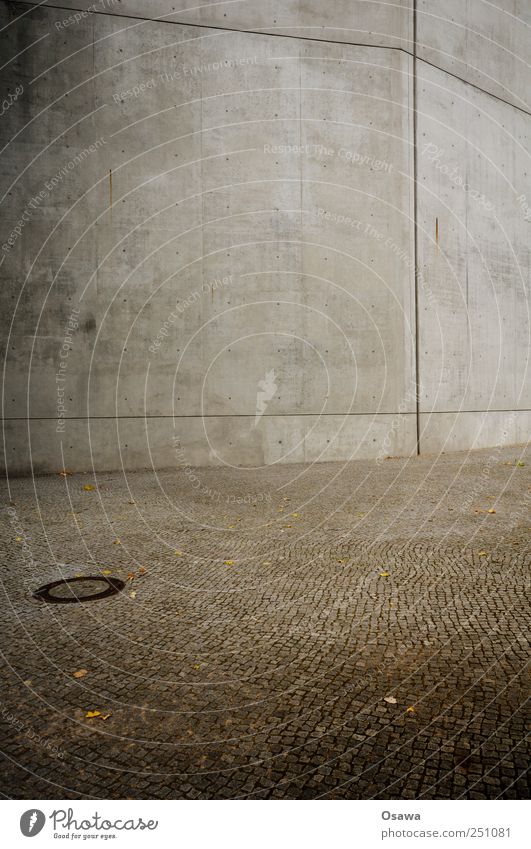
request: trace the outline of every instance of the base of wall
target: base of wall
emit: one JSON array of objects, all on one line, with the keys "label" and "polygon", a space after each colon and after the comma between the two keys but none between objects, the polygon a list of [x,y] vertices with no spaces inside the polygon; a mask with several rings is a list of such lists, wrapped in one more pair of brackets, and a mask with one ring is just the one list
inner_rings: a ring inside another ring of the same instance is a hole
[{"label": "base of wall", "polygon": [[508,411],[492,411],[441,413],[421,413],[420,420],[421,445],[422,453],[432,453],[470,450],[514,444],[523,444],[529,441],[531,430],[531,411]]},{"label": "base of wall", "polygon": [[174,418],[170,417],[66,420],[64,432],[57,432],[57,420],[5,421],[5,469],[10,476],[53,473],[65,468],[74,471],[156,468],[174,468],[187,466],[228,465],[253,468],[280,463],[296,463],[361,459],[415,454],[416,449],[415,414],[409,413],[404,415],[263,416],[258,422],[247,416],[196,417]]},{"label": "base of wall", "polygon": [[[4,422],[5,452],[2,471],[10,476],[54,473],[64,468],[76,472],[124,469],[129,471],[145,468],[181,468],[187,466],[231,465],[252,468],[279,463],[300,463],[408,456],[416,454],[416,430],[414,413],[392,415],[310,416],[263,416],[256,424],[253,418],[244,416],[170,418],[66,419],[64,432],[57,432],[56,420],[9,421]],[[528,442],[531,426],[531,411],[505,411],[500,412],[423,413],[420,418],[422,454],[468,450]]]}]

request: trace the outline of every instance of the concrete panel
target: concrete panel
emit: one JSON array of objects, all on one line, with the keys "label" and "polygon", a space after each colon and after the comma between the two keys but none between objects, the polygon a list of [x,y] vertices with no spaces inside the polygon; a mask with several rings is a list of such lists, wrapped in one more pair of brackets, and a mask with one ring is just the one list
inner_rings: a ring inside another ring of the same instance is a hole
[{"label": "concrete panel", "polygon": [[[193,463],[231,462],[247,465],[317,459],[323,450],[329,458],[410,452],[414,443],[412,416],[393,421],[411,382],[412,339],[411,188],[410,59],[401,52],[301,42],[297,40],[148,22],[139,27],[109,15],[83,16],[65,26],[64,10],[40,8],[8,27],[14,53],[22,27],[26,45],[46,33],[41,46],[32,48],[32,95],[25,107],[32,122],[23,129],[35,160],[21,178],[20,202],[71,154],[59,145],[55,157],[42,152],[51,135],[89,115],[90,138],[101,139],[100,147],[49,194],[41,230],[33,219],[2,266],[6,290],[16,302],[21,286],[18,266],[54,232],[49,253],[40,253],[32,271],[32,294],[16,309],[7,368],[8,466],[12,472],[31,468],[23,419],[29,418],[34,471],[55,471],[64,462],[74,468],[114,468],[124,460],[129,468],[150,465],[149,437],[153,433],[157,465],[172,465],[171,415],[182,423],[182,442]],[[323,222],[315,210],[323,204],[337,216],[356,215],[373,235],[349,232],[346,245],[340,220]],[[15,175],[20,149],[10,144],[6,178]],[[76,33],[76,57],[70,56],[70,25]],[[84,126],[74,150],[89,142]],[[57,101],[60,113],[48,117],[49,103]],[[60,62],[47,71],[50,53]],[[388,240],[387,251],[379,250],[380,236]],[[401,412],[412,414],[411,396]],[[315,151],[327,141],[327,155]],[[67,422],[57,427],[58,412]]]},{"label": "concrete panel", "polygon": [[488,412],[434,413],[429,415],[421,414],[421,425],[423,453],[438,453],[492,447],[495,451],[496,447],[528,443],[531,430],[531,411]]},{"label": "concrete panel", "polygon": [[249,468],[276,463],[335,461],[392,456],[406,456],[415,452],[415,424],[413,415],[383,416],[335,416],[317,417],[299,416],[263,417],[256,427],[254,417],[227,417],[147,418],[80,419],[67,421],[65,433],[57,434],[55,421],[39,419],[22,422],[5,422],[5,465],[11,476],[31,474],[55,473],[65,468],[73,472],[152,468],[183,468],[225,464]]},{"label": "concrete panel", "polygon": [[528,0],[498,0],[494,3],[481,0],[445,0],[444,5],[437,0],[417,0],[417,49],[419,57],[531,113],[531,66],[530,62],[531,18],[531,5]]},{"label": "concrete panel", "polygon": [[[410,102],[410,57],[395,51],[357,49],[353,57],[351,51],[332,47],[326,55],[312,46],[305,46],[302,67],[302,146],[307,153],[301,157],[304,248],[303,271],[306,303],[325,312],[330,320],[328,333],[323,337],[326,360],[343,385],[343,393],[356,412],[395,412],[404,399],[407,411],[415,411],[412,385],[414,354],[414,321],[413,310],[414,266],[412,214],[413,186],[410,177],[412,138]],[[344,354],[345,339],[351,355]]]},{"label": "concrete panel", "polygon": [[[214,27],[221,27],[231,30],[256,31],[329,41],[396,47],[411,50],[413,26],[412,12],[413,0],[396,0],[392,3],[382,0],[337,0],[327,4],[319,0],[249,0],[240,3],[229,0],[213,0],[207,4],[199,4],[194,0],[62,0],[61,6],[66,10],[90,10],[100,14],[116,15]],[[80,17],[72,14],[62,14],[63,30],[75,25]],[[54,6],[54,0],[45,0],[44,5]],[[22,0],[23,3],[31,4],[31,0]]]},{"label": "concrete panel", "polygon": [[[530,197],[529,164],[531,117],[423,63],[419,68],[418,216],[420,277],[419,281],[421,410],[425,412],[524,410],[531,408],[528,360],[529,345],[530,243],[531,222],[525,199]],[[468,433],[464,431],[462,447],[469,447]]]}]

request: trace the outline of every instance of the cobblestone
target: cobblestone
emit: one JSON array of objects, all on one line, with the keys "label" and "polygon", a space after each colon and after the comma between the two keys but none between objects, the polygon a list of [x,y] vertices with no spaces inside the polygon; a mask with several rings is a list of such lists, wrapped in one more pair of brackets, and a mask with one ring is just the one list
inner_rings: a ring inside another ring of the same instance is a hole
[{"label": "cobblestone", "polygon": [[[247,469],[194,469],[202,489],[194,489],[184,470],[54,476],[12,480],[4,486],[2,517],[4,657],[0,716],[3,732],[2,793],[13,798],[510,798],[527,793],[525,725],[529,551],[529,460],[520,446],[486,451],[409,459]],[[32,599],[33,590],[62,577],[102,573],[125,580],[123,593],[86,604],[47,605]],[[98,710],[109,718],[85,718],[88,710]]]}]

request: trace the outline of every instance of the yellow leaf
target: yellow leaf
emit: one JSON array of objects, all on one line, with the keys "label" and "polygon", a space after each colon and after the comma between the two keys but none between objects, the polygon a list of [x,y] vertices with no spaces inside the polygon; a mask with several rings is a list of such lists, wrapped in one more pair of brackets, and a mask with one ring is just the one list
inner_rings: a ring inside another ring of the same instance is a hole
[{"label": "yellow leaf", "polygon": [[299,513],[295,512],[291,514],[293,518],[294,517],[297,518],[299,517]]},{"label": "yellow leaf", "polygon": [[234,565],[235,560],[231,560],[229,559],[224,561],[224,565]]},{"label": "yellow leaf", "polygon": [[81,669],[73,673],[73,677],[77,679],[80,679],[84,677],[88,674],[88,670],[84,669]]},{"label": "yellow leaf", "polygon": [[386,571],[379,573],[381,577],[390,577],[390,573]]},{"label": "yellow leaf", "polygon": [[478,554],[479,557],[484,557],[488,556],[488,552],[486,551],[480,551]]},{"label": "yellow leaf", "polygon": [[132,591],[130,594],[130,597],[133,599],[135,599],[137,594],[136,591]]},{"label": "yellow leaf", "polygon": [[101,712],[96,710],[94,711],[88,711],[86,714],[86,718],[95,718],[101,716]]},{"label": "yellow leaf", "polygon": [[407,713],[414,714],[416,712],[414,707],[413,706],[409,706],[408,708],[407,706]]},{"label": "yellow leaf", "polygon": [[265,561],[264,560],[263,565],[267,565],[267,566],[271,565],[271,561]]},{"label": "yellow leaf", "polygon": [[116,539],[113,544],[116,545],[121,545],[121,543],[120,539]]},{"label": "yellow leaf", "polygon": [[175,556],[183,556],[183,552],[179,550],[177,550],[174,552]]},{"label": "yellow leaf", "polygon": [[524,467],[525,465],[526,464],[522,461],[519,461],[516,463],[517,467]]},{"label": "yellow leaf", "polygon": [[490,508],[487,512],[490,514],[495,514],[496,512],[496,510],[494,508]]},{"label": "yellow leaf", "polygon": [[194,669],[199,670],[201,668],[200,664],[195,664],[193,667]]},{"label": "yellow leaf", "polygon": [[100,718],[103,720],[107,720],[111,715],[112,717],[112,713],[107,713],[109,714],[101,715],[100,714]]},{"label": "yellow leaf", "polygon": [[15,541],[20,542],[22,541],[22,537],[18,536],[15,539]]},{"label": "yellow leaf", "polygon": [[95,487],[93,485],[89,484],[85,484],[83,488],[86,491],[94,491]]},{"label": "yellow leaf", "polygon": [[105,576],[108,576],[112,574],[112,570],[110,569],[103,569],[101,574]]}]

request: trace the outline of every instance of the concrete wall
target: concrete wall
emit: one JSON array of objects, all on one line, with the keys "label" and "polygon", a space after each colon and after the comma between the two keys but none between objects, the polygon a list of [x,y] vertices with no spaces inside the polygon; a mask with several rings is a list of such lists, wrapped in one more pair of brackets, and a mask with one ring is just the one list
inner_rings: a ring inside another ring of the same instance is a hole
[{"label": "concrete wall", "polygon": [[[9,474],[75,469],[226,463],[254,467],[262,464],[406,454],[416,451],[415,348],[419,344],[421,449],[433,451],[527,439],[529,227],[521,197],[528,179],[529,115],[519,106],[526,90],[520,76],[503,103],[496,88],[510,84],[503,63],[493,68],[487,94],[474,87],[478,71],[462,61],[457,70],[435,57],[437,29],[430,3],[419,3],[417,79],[417,156],[414,162],[413,4],[335,3],[328,11],[318,2],[215,4],[186,11],[191,2],[64,2],[61,9],[0,3],[9,62],[2,72],[2,91],[23,90],[5,112],[0,125],[4,257],[0,268],[5,358],[3,404],[6,463]],[[508,23],[497,41],[526,53]],[[440,162],[457,167],[467,189]],[[419,176],[415,227],[415,166]],[[164,20],[130,20],[143,14]],[[92,6],[99,14],[74,14]],[[415,236],[419,268],[415,286]]]},{"label": "concrete wall", "polygon": [[530,116],[422,62],[418,72],[418,189],[419,261],[422,284],[419,288],[419,336],[422,426],[421,443],[425,451],[527,441],[531,420],[531,384],[529,378],[529,285],[531,261],[531,213],[527,216],[520,196],[529,190],[529,153],[531,149],[531,125]]}]

